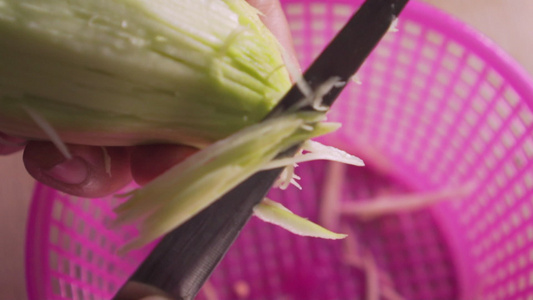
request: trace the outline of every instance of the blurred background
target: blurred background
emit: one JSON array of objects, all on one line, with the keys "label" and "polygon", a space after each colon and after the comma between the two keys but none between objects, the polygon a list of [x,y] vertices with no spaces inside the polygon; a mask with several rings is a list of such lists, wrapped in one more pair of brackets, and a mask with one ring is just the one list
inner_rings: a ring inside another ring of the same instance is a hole
[{"label": "blurred background", "polygon": [[[0,233],[0,299],[26,299],[24,276],[24,248],[26,217],[29,201],[31,197],[34,182],[26,173],[21,161],[21,153],[5,157],[0,157],[0,218],[1,222]],[[533,27],[533,0],[424,0],[426,2],[436,6],[462,20],[487,36],[518,61],[529,73],[533,75],[533,58],[529,49],[533,49],[533,35],[531,31]]]}]

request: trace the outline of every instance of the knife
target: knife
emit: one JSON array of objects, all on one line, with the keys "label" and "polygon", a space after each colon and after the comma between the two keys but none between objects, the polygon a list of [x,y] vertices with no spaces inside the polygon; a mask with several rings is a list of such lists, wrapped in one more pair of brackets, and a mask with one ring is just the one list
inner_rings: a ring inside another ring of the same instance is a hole
[{"label": "knife", "polygon": [[[164,296],[170,299],[188,300],[194,299],[199,290],[221,260],[246,223],[252,215],[253,207],[263,199],[281,172],[282,168],[258,172],[226,194],[188,221],[166,235],[152,251],[118,292],[113,299],[118,300],[138,299],[148,296]],[[342,82],[348,82],[388,30],[409,0],[367,0],[351,18],[303,75],[303,78],[312,91],[335,76]],[[295,84],[274,108],[266,118],[274,117],[286,111],[305,97]],[[323,98],[322,105],[331,106],[345,85],[335,85]],[[284,156],[295,155],[299,144],[279,155]],[[313,109],[310,105],[299,109],[308,110]]]}]

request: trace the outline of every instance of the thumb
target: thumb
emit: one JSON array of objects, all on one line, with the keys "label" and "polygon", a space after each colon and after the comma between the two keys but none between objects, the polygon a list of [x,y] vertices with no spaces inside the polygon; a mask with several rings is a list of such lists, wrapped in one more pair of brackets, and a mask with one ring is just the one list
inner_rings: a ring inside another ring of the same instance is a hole
[{"label": "thumb", "polygon": [[107,195],[116,191],[128,184],[131,180],[129,160],[129,149],[122,147],[104,147],[73,145],[67,145],[72,158],[68,159],[50,142],[34,141],[28,143],[24,151],[23,160],[28,173],[37,180],[53,188],[73,195],[85,197],[99,197]]}]

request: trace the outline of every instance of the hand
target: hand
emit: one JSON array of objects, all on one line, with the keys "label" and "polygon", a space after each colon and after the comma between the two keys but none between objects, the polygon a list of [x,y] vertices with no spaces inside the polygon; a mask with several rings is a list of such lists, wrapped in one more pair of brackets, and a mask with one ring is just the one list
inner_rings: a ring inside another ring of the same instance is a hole
[{"label": "hand", "polygon": [[[28,173],[39,181],[58,190],[74,195],[86,197],[98,197],[110,194],[122,188],[133,180],[142,185],[148,182],[195,152],[194,148],[175,145],[152,145],[128,147],[100,147],[77,145],[67,145],[73,158],[68,161],[51,142],[26,141],[0,134],[0,154],[8,154],[24,149],[23,160]],[[262,20],[278,39],[285,48],[292,63],[296,64],[297,60],[292,47],[292,42],[287,23],[279,2],[274,0],[249,0],[248,2],[263,13]]]}]

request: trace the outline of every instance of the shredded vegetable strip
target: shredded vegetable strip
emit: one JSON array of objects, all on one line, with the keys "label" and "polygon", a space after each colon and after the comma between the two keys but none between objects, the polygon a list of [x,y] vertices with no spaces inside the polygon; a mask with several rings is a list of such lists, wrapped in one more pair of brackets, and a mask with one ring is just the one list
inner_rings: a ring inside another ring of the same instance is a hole
[{"label": "shredded vegetable strip", "polygon": [[263,168],[264,170],[277,168],[314,160],[328,160],[335,161],[356,166],[364,166],[364,162],[359,158],[339,149],[330,146],[326,146],[314,141],[308,141],[304,144],[303,149],[309,151],[309,153],[294,156],[294,157],[278,159],[272,161],[266,164]]},{"label": "shredded vegetable strip", "polygon": [[50,140],[57,148],[63,156],[67,159],[71,159],[72,157],[65,143],[63,142],[58,133],[48,121],[43,117],[32,109],[28,108],[29,107],[24,107],[25,110],[38,127],[40,127]]},{"label": "shredded vegetable strip", "polygon": [[342,239],[346,237],[346,235],[332,232],[314,223],[309,220],[296,215],[281,204],[265,198],[262,202],[254,207],[254,215],[266,222],[277,225],[297,235],[329,239]]},{"label": "shredded vegetable strip", "polygon": [[347,224],[342,224],[343,231],[349,233],[343,244],[343,262],[348,265],[358,269],[364,272],[366,280],[365,282],[366,288],[365,300],[379,300],[380,295],[387,300],[405,300],[392,286],[392,282],[387,274],[382,271],[380,271],[371,252],[367,249],[357,243],[356,236],[355,234]]},{"label": "shredded vegetable strip", "polygon": [[448,199],[461,198],[471,194],[475,188],[475,184],[467,184],[459,188],[446,188],[438,191],[421,193],[416,193],[405,195],[394,195],[377,197],[366,201],[355,201],[343,203],[340,210],[342,214],[355,216],[363,220],[368,220],[385,215],[403,212],[408,212],[418,210]]},{"label": "shredded vegetable strip", "polygon": [[335,230],[338,228],[339,215],[342,187],[344,186],[345,180],[346,165],[338,162],[329,162],[326,169],[325,180],[321,197],[321,205],[319,213],[319,223],[328,228]]},{"label": "shredded vegetable strip", "polygon": [[363,258],[363,267],[366,277],[366,300],[379,300],[380,293],[380,289],[379,272],[372,254],[367,250]]}]

